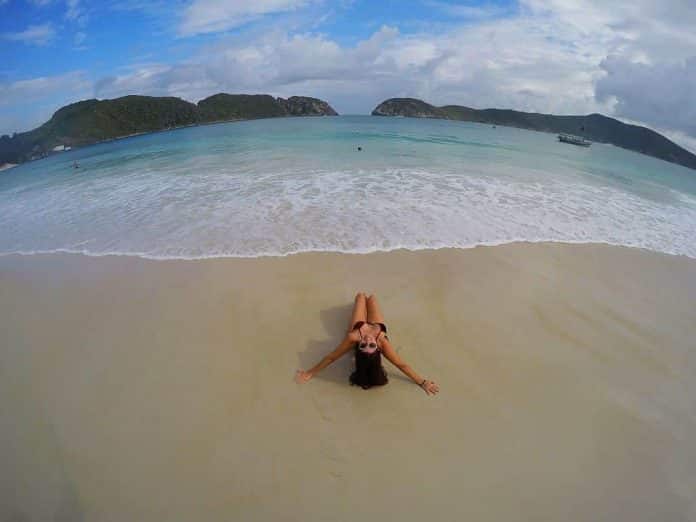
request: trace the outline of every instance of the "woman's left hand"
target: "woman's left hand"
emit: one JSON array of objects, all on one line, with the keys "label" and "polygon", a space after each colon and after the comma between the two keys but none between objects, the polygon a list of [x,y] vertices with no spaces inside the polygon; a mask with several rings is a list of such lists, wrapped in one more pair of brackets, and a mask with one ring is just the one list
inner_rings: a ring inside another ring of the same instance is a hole
[{"label": "woman's left hand", "polygon": [[439,391],[439,387],[435,382],[431,381],[426,381],[421,387],[423,388],[427,395],[434,395],[438,393]]}]

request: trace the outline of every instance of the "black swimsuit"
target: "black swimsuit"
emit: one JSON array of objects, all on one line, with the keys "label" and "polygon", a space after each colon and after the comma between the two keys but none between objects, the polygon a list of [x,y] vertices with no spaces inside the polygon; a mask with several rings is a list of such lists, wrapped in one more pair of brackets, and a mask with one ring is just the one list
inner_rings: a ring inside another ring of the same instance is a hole
[{"label": "black swimsuit", "polygon": [[382,332],[384,332],[386,338],[387,329],[386,325],[383,323],[371,323],[364,321],[357,321],[353,326],[353,330],[358,329],[362,327],[362,325],[366,324],[373,325],[379,325]]},{"label": "black swimsuit", "polygon": [[[388,380],[387,375],[381,363],[381,350],[378,345],[371,353],[361,349],[362,335],[360,331],[361,337],[361,341],[355,343],[355,359],[356,367],[349,380],[352,385],[358,385],[365,389],[375,386],[381,386],[387,384]],[[353,325],[353,330],[358,329],[365,324],[379,324],[381,331],[384,332],[384,337],[388,339],[386,332],[386,326],[382,323],[367,323],[364,321],[358,321]]]},{"label": "black swimsuit", "polygon": [[[371,323],[363,321],[358,321],[353,325],[353,330],[358,330],[361,336],[362,341],[362,335],[360,329],[364,324],[373,325],[379,325],[381,330],[384,334],[384,336],[387,340],[389,339],[386,333],[387,331],[386,325],[383,323]],[[355,349],[357,350],[361,349],[359,348],[360,342],[356,342]],[[377,351],[381,351],[378,345],[377,347]]]}]

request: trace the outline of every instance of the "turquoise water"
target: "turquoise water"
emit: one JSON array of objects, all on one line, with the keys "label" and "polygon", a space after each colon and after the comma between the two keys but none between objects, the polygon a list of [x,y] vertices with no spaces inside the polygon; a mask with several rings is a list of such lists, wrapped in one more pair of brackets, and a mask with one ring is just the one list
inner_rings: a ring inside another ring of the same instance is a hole
[{"label": "turquoise water", "polygon": [[[534,241],[599,242],[639,247],[696,258],[696,171],[607,145],[595,144],[588,149],[557,143],[556,135],[462,122],[362,116],[269,119],[189,128],[130,138],[63,153],[0,173],[0,253],[70,251],[97,255],[115,253],[160,258],[281,255],[305,251],[369,252],[377,250],[464,247],[521,240]],[[81,166],[77,171],[70,167],[76,159]]]}]

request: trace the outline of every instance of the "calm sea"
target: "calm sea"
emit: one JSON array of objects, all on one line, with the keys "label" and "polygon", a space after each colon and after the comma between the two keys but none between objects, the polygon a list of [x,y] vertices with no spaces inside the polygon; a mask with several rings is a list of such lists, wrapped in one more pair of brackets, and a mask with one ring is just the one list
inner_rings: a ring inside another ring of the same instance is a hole
[{"label": "calm sea", "polygon": [[345,116],[340,117],[272,119],[197,127],[124,139],[63,153],[0,173],[0,253],[77,252],[96,255],[117,253],[157,258],[187,258],[278,255],[307,251],[369,252],[379,250],[475,246],[518,241],[600,242],[638,247],[696,258],[696,171],[600,143],[587,149],[558,143],[555,135],[487,125],[422,119]]}]

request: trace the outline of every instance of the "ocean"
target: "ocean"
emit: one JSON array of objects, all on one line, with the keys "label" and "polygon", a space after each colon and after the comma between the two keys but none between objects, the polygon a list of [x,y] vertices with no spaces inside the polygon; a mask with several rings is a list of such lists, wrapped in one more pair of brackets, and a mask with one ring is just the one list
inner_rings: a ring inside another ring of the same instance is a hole
[{"label": "ocean", "polygon": [[583,148],[559,143],[553,134],[464,122],[363,116],[269,119],[194,127],[122,139],[62,153],[0,173],[0,254],[21,253],[72,252],[94,255],[120,254],[156,258],[183,258],[280,256],[305,251],[357,252],[491,245],[517,241],[595,242],[629,246],[696,258],[696,171],[602,143]]}]

